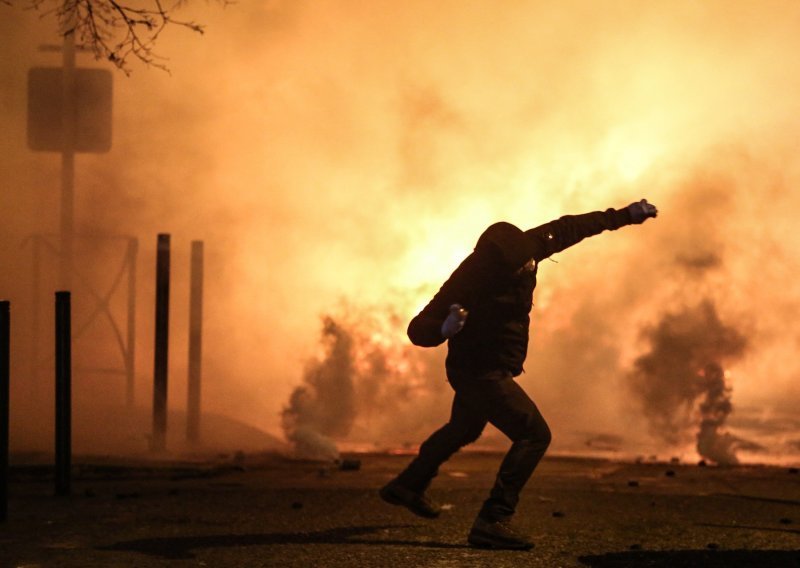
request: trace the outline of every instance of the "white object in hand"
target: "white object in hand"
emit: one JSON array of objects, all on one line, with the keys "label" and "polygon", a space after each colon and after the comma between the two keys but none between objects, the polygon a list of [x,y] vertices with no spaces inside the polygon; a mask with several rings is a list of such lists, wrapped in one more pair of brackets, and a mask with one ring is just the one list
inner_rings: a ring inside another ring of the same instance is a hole
[{"label": "white object in hand", "polygon": [[464,327],[468,312],[459,304],[452,304],[448,315],[442,324],[441,329],[442,336],[448,339],[457,334]]}]

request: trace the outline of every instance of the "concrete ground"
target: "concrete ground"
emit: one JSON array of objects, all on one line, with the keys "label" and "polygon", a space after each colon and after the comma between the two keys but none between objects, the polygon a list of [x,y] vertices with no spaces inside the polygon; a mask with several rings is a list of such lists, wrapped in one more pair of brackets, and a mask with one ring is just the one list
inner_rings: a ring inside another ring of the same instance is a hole
[{"label": "concrete ground", "polygon": [[546,457],[524,493],[516,522],[534,537],[536,548],[526,552],[481,550],[468,547],[465,535],[493,479],[501,454],[461,453],[445,466],[430,493],[447,509],[438,520],[424,520],[380,501],[376,491],[408,462],[408,456],[372,455],[347,456],[361,461],[358,469],[327,463],[291,461],[277,456],[239,456],[238,460],[198,464],[162,463],[77,462],[70,497],[54,497],[52,477],[48,467],[13,467],[7,522],[0,524],[0,567],[210,566],[338,567],[585,566],[593,567],[652,566],[800,567],[800,477],[796,469],[773,467],[701,467],[697,465],[616,463],[602,460]]}]

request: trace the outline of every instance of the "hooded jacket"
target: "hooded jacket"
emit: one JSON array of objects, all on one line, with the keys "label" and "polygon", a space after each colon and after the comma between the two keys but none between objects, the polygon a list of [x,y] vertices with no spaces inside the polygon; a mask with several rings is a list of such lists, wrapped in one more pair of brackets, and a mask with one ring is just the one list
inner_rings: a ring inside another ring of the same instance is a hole
[{"label": "hooded jacket", "polygon": [[420,313],[412,319],[408,327],[408,337],[416,345],[430,348],[446,341],[441,332],[441,325],[448,315],[451,304],[459,304],[469,311],[464,327],[448,341],[447,368],[482,373],[494,370],[504,370],[515,376],[520,374],[527,354],[532,297],[539,262],[589,237],[607,230],[615,230],[633,222],[629,209],[590,212],[580,215],[568,215],[524,232],[508,222],[494,223],[482,233],[473,251],[456,269]]}]

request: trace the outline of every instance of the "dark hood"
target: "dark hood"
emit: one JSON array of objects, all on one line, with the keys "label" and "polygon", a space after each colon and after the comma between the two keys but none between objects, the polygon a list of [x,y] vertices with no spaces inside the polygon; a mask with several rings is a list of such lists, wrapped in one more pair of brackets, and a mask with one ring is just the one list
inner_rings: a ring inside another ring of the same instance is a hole
[{"label": "dark hood", "polygon": [[495,253],[499,253],[503,263],[513,270],[520,268],[533,257],[537,257],[537,242],[513,224],[506,222],[497,222],[486,229],[480,236],[476,245],[475,250],[489,247],[493,249]]}]

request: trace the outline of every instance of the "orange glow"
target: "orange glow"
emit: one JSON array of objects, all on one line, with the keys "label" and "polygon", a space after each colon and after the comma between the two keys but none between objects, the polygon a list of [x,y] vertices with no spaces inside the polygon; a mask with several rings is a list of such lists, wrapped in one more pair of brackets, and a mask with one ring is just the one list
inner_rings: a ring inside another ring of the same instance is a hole
[{"label": "orange glow", "polygon": [[[152,290],[155,234],[170,231],[175,246],[171,404],[185,406],[186,303],[189,240],[206,241],[205,403],[209,409],[281,436],[280,415],[309,362],[326,357],[319,331],[321,315],[355,314],[349,328],[357,337],[353,363],[358,373],[369,373],[372,353],[380,351],[393,378],[425,401],[399,407],[377,442],[388,446],[419,442],[417,434],[445,420],[449,404],[441,351],[420,351],[408,345],[404,328],[474,245],[483,228],[501,219],[527,229],[565,214],[619,207],[646,196],[660,208],[658,220],[594,237],[540,265],[528,362],[520,380],[541,407],[564,450],[581,449],[597,432],[624,438],[624,451],[645,453],[692,452],[690,444],[676,449],[650,437],[624,378],[644,348],[640,331],[667,311],[711,297],[724,320],[748,337],[748,354],[724,372],[732,387],[731,429],[744,434],[758,422],[767,451],[759,460],[800,453],[800,439],[789,431],[800,395],[792,315],[800,304],[800,289],[793,285],[800,255],[796,218],[800,165],[797,159],[800,71],[797,2],[568,2],[338,2],[312,2],[187,3],[185,18],[207,23],[207,35],[196,39],[171,29],[157,49],[168,56],[171,75],[134,66],[132,78],[114,77],[114,141],[109,154],[78,156],[75,223],[83,233],[126,233],[140,238],[137,400],[146,405],[151,396]],[[18,244],[30,233],[57,231],[58,157],[25,149],[27,68],[59,61],[37,46],[57,41],[53,22],[7,8],[0,24],[8,56],[1,63],[0,99],[6,119],[0,165],[7,177],[2,199],[0,294],[21,305],[28,301],[30,257]],[[49,387],[42,383],[29,408],[44,407]],[[108,260],[95,251],[84,260],[100,270]],[[369,438],[366,418],[353,437]],[[100,343],[86,348],[98,352],[113,348]]]}]

